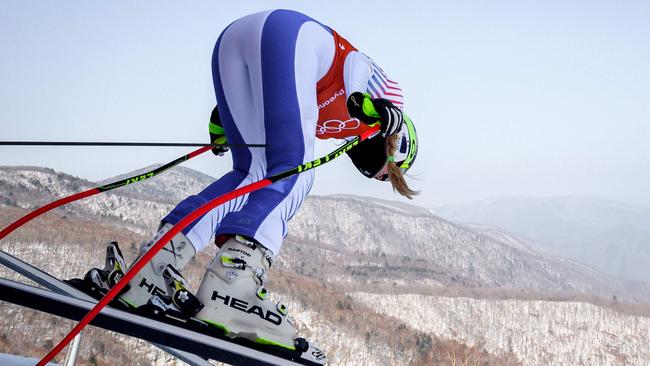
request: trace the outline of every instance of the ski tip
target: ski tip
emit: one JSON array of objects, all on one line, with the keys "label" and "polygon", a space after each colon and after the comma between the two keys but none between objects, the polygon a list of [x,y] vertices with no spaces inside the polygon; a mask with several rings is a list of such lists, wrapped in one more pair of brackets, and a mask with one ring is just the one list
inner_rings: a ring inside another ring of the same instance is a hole
[{"label": "ski tip", "polygon": [[327,359],[325,353],[303,338],[297,338],[295,341],[296,350],[301,352],[300,358],[312,364],[321,365],[326,365]]}]

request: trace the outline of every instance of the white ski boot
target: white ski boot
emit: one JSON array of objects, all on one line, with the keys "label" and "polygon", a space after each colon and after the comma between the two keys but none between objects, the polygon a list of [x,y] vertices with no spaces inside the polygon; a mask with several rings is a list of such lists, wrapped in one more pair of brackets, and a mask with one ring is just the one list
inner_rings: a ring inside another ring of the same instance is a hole
[{"label": "white ski boot", "polygon": [[102,297],[122,278],[126,270],[126,266],[125,261],[117,242],[112,241],[107,245],[104,269],[93,268],[87,272],[82,282],[86,285],[83,290],[94,297]]},{"label": "white ski boot", "polygon": [[[186,290],[187,285],[179,272],[190,260],[196,253],[194,247],[183,233],[178,233],[137,273],[129,283],[129,290],[119,295],[119,300],[126,304],[131,308],[135,309],[144,305],[155,295],[163,299],[172,299],[176,296],[185,297],[181,294],[175,295],[176,291]],[[166,222],[159,230],[153,240],[142,247],[138,259],[158,240],[174,226]]]},{"label": "white ski boot", "polygon": [[153,294],[147,303],[154,306],[154,308],[148,307],[147,310],[155,315],[162,313],[178,317],[177,313],[186,318],[194,316],[199,310],[203,308],[203,304],[198,299],[189,289],[189,284],[179,271],[175,269],[172,265],[168,264],[163,271],[163,278],[165,282],[167,295]]},{"label": "white ski boot", "polygon": [[209,265],[199,288],[197,296],[204,306],[194,317],[224,331],[225,336],[245,338],[259,344],[277,346],[291,350],[296,350],[296,329],[287,315],[287,306],[272,303],[268,298],[267,290],[262,287],[271,264],[272,253],[260,245],[247,240],[240,236],[229,239],[222,245],[217,255]]}]

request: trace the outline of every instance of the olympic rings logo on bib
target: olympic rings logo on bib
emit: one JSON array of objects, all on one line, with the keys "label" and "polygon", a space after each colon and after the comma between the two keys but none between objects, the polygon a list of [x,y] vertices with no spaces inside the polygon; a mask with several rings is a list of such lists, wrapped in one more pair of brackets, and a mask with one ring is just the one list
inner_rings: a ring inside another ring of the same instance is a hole
[{"label": "olympic rings logo on bib", "polygon": [[333,134],[342,132],[345,130],[357,130],[360,126],[360,122],[357,118],[352,118],[346,121],[336,120],[329,120],[317,125],[316,135],[329,134]]}]

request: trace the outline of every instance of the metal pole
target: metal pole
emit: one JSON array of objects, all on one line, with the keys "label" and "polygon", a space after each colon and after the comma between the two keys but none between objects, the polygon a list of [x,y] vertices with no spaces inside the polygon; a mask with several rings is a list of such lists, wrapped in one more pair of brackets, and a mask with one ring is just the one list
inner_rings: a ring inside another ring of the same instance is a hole
[{"label": "metal pole", "polygon": [[74,339],[72,344],[69,349],[66,357],[65,366],[75,366],[76,360],[78,354],[80,342],[82,334],[83,333],[79,333]]}]

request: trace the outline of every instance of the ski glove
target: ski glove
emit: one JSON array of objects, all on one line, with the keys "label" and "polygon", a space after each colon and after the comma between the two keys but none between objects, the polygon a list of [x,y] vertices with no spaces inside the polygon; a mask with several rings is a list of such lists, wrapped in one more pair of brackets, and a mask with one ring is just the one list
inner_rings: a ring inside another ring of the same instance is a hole
[{"label": "ski glove", "polygon": [[347,101],[347,106],[350,116],[358,119],[367,124],[373,124],[379,120],[381,128],[382,137],[386,137],[392,135],[401,129],[403,121],[403,116],[402,111],[391,102],[382,98],[373,98],[367,93],[356,92],[351,94]]},{"label": "ski glove", "polygon": [[[209,125],[209,130],[210,140],[212,144],[223,144],[227,143],[227,139],[220,119],[217,106],[216,105],[211,114]],[[219,147],[214,147],[210,150],[216,155],[219,156],[223,156],[225,152],[229,151],[229,146],[221,146]]]}]

